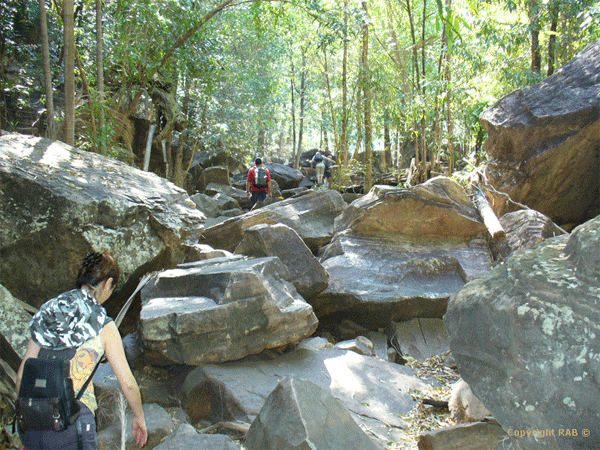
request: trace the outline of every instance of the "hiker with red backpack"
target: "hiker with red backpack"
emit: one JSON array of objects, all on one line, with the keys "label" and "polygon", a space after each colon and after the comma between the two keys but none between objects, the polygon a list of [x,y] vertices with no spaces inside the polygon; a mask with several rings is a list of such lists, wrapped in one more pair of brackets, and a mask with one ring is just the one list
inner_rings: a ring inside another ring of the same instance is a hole
[{"label": "hiker with red backpack", "polygon": [[263,166],[262,159],[258,156],[255,160],[255,166],[249,170],[246,186],[247,197],[250,198],[253,206],[259,201],[264,201],[267,197],[272,198],[272,185],[270,172],[267,168]]}]

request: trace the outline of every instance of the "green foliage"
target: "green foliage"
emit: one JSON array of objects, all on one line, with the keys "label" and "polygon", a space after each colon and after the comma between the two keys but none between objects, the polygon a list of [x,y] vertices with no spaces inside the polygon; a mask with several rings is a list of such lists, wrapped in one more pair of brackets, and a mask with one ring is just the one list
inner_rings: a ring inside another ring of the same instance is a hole
[{"label": "green foliage", "polygon": [[[95,97],[77,110],[85,123],[79,140],[88,148],[109,149],[113,139],[126,127],[119,115],[141,88],[171,96],[184,118],[187,133],[204,148],[222,147],[243,159],[258,152],[274,156],[291,157],[301,120],[303,124],[303,148],[324,147],[326,137],[331,151],[341,131],[342,109],[342,50],[347,43],[348,131],[351,152],[361,138],[360,60],[362,25],[369,24],[369,66],[376,148],[382,147],[384,125],[389,127],[393,147],[403,153],[400,159],[409,160],[416,142],[426,141],[428,154],[447,156],[452,142],[458,165],[468,163],[483,134],[478,119],[482,111],[507,92],[542,81],[546,73],[531,73],[530,33],[533,26],[539,28],[542,62],[547,65],[550,36],[556,37],[556,67],[562,66],[600,34],[600,7],[596,1],[586,0],[540,2],[540,8],[530,15],[524,2],[509,0],[453,0],[449,9],[444,1],[411,0],[411,18],[403,2],[368,1],[368,14],[356,3],[330,0],[264,1],[236,1],[203,25],[165,60],[180,38],[196,27],[222,0],[122,0],[104,3],[104,39],[106,102],[102,106]],[[0,63],[2,108],[37,107],[43,80],[39,43],[34,39],[39,22],[39,8],[36,1],[6,0],[0,3]],[[77,46],[92,93],[96,97],[95,0],[79,1],[76,35]],[[57,93],[61,90],[62,70],[59,60],[62,45],[61,26],[48,0],[51,61]],[[107,118],[104,127],[91,134],[89,111],[97,118],[102,110]],[[354,163],[338,172],[338,187],[348,182],[351,171],[364,169]],[[301,77],[305,77],[305,111],[301,119],[299,98]],[[558,13],[556,34],[550,32],[551,22]],[[114,156],[131,161],[128,149]],[[415,28],[416,45],[412,40],[410,22]],[[18,74],[6,70],[8,65],[18,67]],[[296,122],[292,123],[292,93]]]},{"label": "green foliage", "polygon": [[352,185],[352,175],[366,172],[365,171],[365,164],[354,159],[349,161],[348,166],[332,166],[332,173],[330,181],[330,189],[337,190],[343,193],[344,188]]}]

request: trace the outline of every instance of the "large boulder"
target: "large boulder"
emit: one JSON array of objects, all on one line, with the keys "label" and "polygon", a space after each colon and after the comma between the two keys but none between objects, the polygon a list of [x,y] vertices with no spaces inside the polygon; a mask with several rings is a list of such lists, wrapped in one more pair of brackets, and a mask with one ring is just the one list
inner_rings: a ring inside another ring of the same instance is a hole
[{"label": "large boulder", "polygon": [[328,243],[333,235],[334,220],[347,206],[338,192],[330,190],[318,191],[311,190],[302,194],[249,212],[240,216],[232,218],[208,228],[203,233],[202,242],[217,248],[228,250],[233,252],[242,240],[247,229],[255,225],[281,223],[295,230],[305,243],[313,252],[317,252],[320,247]]},{"label": "large boulder", "polygon": [[273,179],[276,180],[281,190],[292,189],[297,188],[303,180],[304,176],[302,172],[286,165],[277,163],[265,163],[264,165],[269,171]]},{"label": "large boulder", "polygon": [[234,360],[272,348],[298,342],[314,333],[318,323],[310,305],[301,298],[291,283],[285,280],[290,277],[284,265],[275,257],[249,259],[241,256],[233,256],[183,264],[176,268],[162,272],[142,289],[142,309],[140,315],[140,336],[147,351],[167,361],[189,365],[200,365],[206,363]]},{"label": "large boulder", "polygon": [[350,230],[361,235],[377,235],[385,233],[399,235],[423,237],[471,237],[484,232],[486,229],[477,211],[461,185],[446,177],[436,177],[420,185],[407,189],[388,186],[374,186],[368,194],[352,202],[335,223],[335,232]]},{"label": "large boulder", "polygon": [[329,276],[317,259],[295,231],[283,224],[268,225],[260,224],[246,230],[243,239],[236,249],[234,253],[254,257],[277,256],[287,268],[291,279],[299,294],[307,299],[315,296],[327,288]]},{"label": "large boulder", "polygon": [[480,121],[488,134],[484,147],[490,159],[485,170],[490,183],[513,199],[543,213],[560,225],[571,223],[582,223],[598,214],[600,205],[600,160],[599,156],[600,140],[600,79],[597,75],[600,71],[600,39],[591,44],[575,58],[551,76],[534,86],[517,90],[507,95],[481,114]]},{"label": "large boulder", "polygon": [[528,249],[533,247],[546,239],[567,233],[555,224],[550,218],[534,210],[529,209],[525,209],[504,214],[499,220],[505,232],[506,238],[500,242],[494,242],[491,247],[497,259],[504,259],[519,249]]},{"label": "large boulder", "polygon": [[[31,315],[24,309],[22,304],[16,299],[12,295],[7,289],[0,285],[0,333],[10,345],[11,349],[21,358],[25,355],[27,348],[29,336],[29,323],[31,320]],[[2,352],[3,359],[7,356]]]},{"label": "large boulder", "polygon": [[[595,374],[600,373],[600,309],[599,305],[600,281],[600,216],[574,229],[571,235],[563,235],[546,240],[530,250],[516,252],[503,264],[495,268],[488,277],[469,283],[450,299],[445,321],[451,340],[451,348],[461,375],[476,395],[509,434],[518,437],[521,447],[532,450],[596,449],[600,440],[600,388]],[[541,436],[526,431],[549,431],[553,434]]]},{"label": "large boulder", "polygon": [[353,202],[335,222],[336,235],[323,252],[320,262],[330,275],[328,288],[310,301],[320,319],[330,316],[334,321],[344,316],[367,328],[384,327],[393,320],[400,321],[418,317],[441,318],[445,312],[448,298],[470,280],[485,276],[491,271],[492,257],[486,239],[487,231],[478,214],[461,186],[447,178],[438,177],[414,188],[407,189],[379,186],[374,187],[369,194]]},{"label": "large boulder", "polygon": [[301,448],[359,450],[377,450],[381,449],[360,428],[340,401],[333,397],[329,391],[309,381],[293,377],[285,377],[269,396],[259,414],[248,431],[245,446],[248,450],[295,450]]},{"label": "large boulder", "polygon": [[188,374],[183,386],[183,405],[193,424],[201,419],[213,421],[226,420],[239,420],[250,423],[256,418],[268,397],[282,379],[289,376],[295,376],[315,383],[341,401],[356,422],[380,443],[401,442],[408,439],[406,432],[408,424],[402,417],[410,412],[417,403],[413,390],[427,390],[431,388],[430,383],[416,377],[412,368],[361,355],[351,351],[329,348],[320,350],[297,349],[275,359],[259,360],[246,359],[217,365],[209,364],[196,368]]},{"label": "large boulder", "polygon": [[12,294],[35,307],[73,286],[77,270],[87,252],[107,248],[116,256],[122,271],[121,287],[134,289],[137,280],[127,285],[128,280],[146,270],[153,270],[171,266],[182,260],[186,244],[197,240],[204,227],[205,217],[195,206],[185,191],[164,179],[98,154],[79,150],[62,143],[36,137],[17,135],[0,136],[0,211],[0,281]]}]

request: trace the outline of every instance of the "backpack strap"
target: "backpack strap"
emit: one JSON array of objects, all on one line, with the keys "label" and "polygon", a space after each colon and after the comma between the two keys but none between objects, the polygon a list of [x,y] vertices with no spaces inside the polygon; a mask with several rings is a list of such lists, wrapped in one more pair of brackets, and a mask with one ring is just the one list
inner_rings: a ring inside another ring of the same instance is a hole
[{"label": "backpack strap", "polygon": [[92,380],[102,360],[102,356],[96,363],[94,368],[84,384],[80,389],[75,399],[80,401],[80,399],[87,388],[89,384]]}]

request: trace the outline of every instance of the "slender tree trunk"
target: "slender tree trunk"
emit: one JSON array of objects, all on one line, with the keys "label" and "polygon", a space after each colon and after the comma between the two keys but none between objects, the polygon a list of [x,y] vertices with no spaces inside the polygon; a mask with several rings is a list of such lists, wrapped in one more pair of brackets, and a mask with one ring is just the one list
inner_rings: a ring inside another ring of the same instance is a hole
[{"label": "slender tree trunk", "polygon": [[[454,169],[454,131],[452,111],[452,98],[453,94],[452,89],[452,82],[451,78],[452,74],[452,63],[451,50],[449,46],[448,26],[445,26],[444,40],[446,48],[445,63],[445,76],[448,87],[447,91],[446,100],[447,123],[448,135],[448,151],[449,173],[450,177],[453,173]],[[450,15],[452,4],[452,0],[445,0],[446,9],[447,15]]]},{"label": "slender tree trunk", "polygon": [[[406,0],[406,8],[409,21],[413,53],[413,91],[418,94],[420,94],[421,88],[421,82],[419,65],[418,50],[416,38],[416,33],[413,15],[412,12],[410,0]],[[418,168],[420,165],[420,136],[415,136],[415,164]],[[415,130],[419,127],[416,122],[414,125]]]},{"label": "slender tree trunk", "polygon": [[257,142],[257,152],[261,154],[265,154],[266,153],[267,145],[266,138],[267,132],[266,130],[262,125],[258,131]]},{"label": "slender tree trunk", "polygon": [[529,0],[529,11],[531,46],[531,72],[540,74],[541,68],[541,54],[539,42],[539,21],[538,17],[539,9],[539,0]]},{"label": "slender tree trunk", "polygon": [[100,139],[98,139],[98,146],[101,153],[105,152],[106,139],[106,135],[104,101],[104,78],[103,55],[103,31],[102,8],[102,0],[96,0],[96,50],[97,56],[97,85],[99,109],[99,121]]},{"label": "slender tree trunk", "polygon": [[302,59],[301,83],[300,88],[300,119],[298,137],[298,146],[295,167],[299,168],[300,164],[300,157],[302,152],[302,148],[304,121],[306,101],[306,97],[305,93],[306,89],[307,72],[306,63],[306,57],[305,50],[303,50]]},{"label": "slender tree trunk", "polygon": [[329,74],[327,55],[327,51],[325,47],[323,50],[324,56],[324,64],[325,78],[328,96],[331,117],[334,135],[334,152],[339,148],[339,138],[337,130],[337,122],[335,112],[334,104],[331,91],[331,86]]},{"label": "slender tree trunk", "polygon": [[413,81],[413,86],[415,86],[415,90],[420,90],[420,84],[421,86],[420,78],[418,56],[418,51],[416,39],[416,34],[414,20],[412,14],[410,0],[406,0],[406,8],[408,16],[409,21],[412,44],[413,58],[414,71],[413,71],[415,78]]},{"label": "slender tree trunk", "polygon": [[552,3],[550,7],[550,13],[551,21],[550,34],[548,42],[548,67],[547,76],[551,76],[555,72],[556,52],[556,36],[558,27],[558,23],[560,8],[560,2],[557,0]]},{"label": "slender tree trunk", "polygon": [[[185,145],[187,137],[186,131],[185,130],[179,134],[179,145],[174,150],[172,176],[172,182],[178,186],[184,188],[187,172],[184,167],[186,164],[184,163]],[[186,76],[184,80],[183,95],[182,112],[187,121],[189,117],[190,106],[190,99],[191,81],[189,76]],[[189,156],[193,159],[193,154]]]},{"label": "slender tree trunk", "polygon": [[97,146],[98,138],[97,129],[93,105],[93,100],[85,72],[85,67],[84,67],[78,52],[75,49],[75,54],[80,73],[81,79],[85,93],[88,98],[88,102],[90,107],[90,122],[92,130],[92,146],[95,151],[98,150]]},{"label": "slender tree trunk", "polygon": [[292,133],[292,152],[294,160],[294,167],[297,171],[299,168],[299,161],[300,159],[298,154],[297,156],[296,137],[296,124],[295,101],[295,88],[293,76],[294,75],[292,70],[292,79],[290,80],[291,102],[291,111]]},{"label": "slender tree trunk", "polygon": [[363,0],[362,7],[364,12],[363,33],[362,55],[361,70],[363,74],[363,81],[362,85],[364,93],[364,117],[365,139],[365,183],[364,190],[366,194],[373,186],[373,165],[372,161],[373,157],[372,122],[371,112],[372,98],[371,78],[370,74],[368,54],[369,46],[369,35],[367,2]]},{"label": "slender tree trunk", "polygon": [[[421,181],[425,181],[428,179],[427,162],[427,149],[428,145],[427,140],[425,116],[423,114],[420,121],[420,131],[422,155],[421,160]],[[426,12],[427,8],[427,0],[423,0],[422,27],[421,39],[422,51],[422,56],[421,61],[422,67],[421,72],[422,78],[425,82],[426,75],[426,22],[427,16]],[[425,98],[426,88],[424,82],[421,88],[423,98]]]},{"label": "slender tree trunk", "polygon": [[73,0],[64,0],[63,5],[63,28],[65,52],[65,142],[70,145],[74,145],[74,131],[75,109],[75,103],[74,99],[75,93],[74,70],[75,51],[74,30],[74,4]]},{"label": "slender tree trunk", "polygon": [[[422,51],[422,68],[421,73],[424,80],[426,72],[426,34],[427,12],[427,0],[423,0],[422,21],[422,31],[421,35]],[[424,86],[423,89],[424,91]]]},{"label": "slender tree trunk", "polygon": [[348,5],[348,0],[344,0],[344,39],[343,46],[342,69],[342,118],[340,142],[340,146],[339,150],[340,156],[340,161],[343,167],[348,166],[348,137],[347,133],[348,123],[348,115],[347,96],[348,92],[347,79],[347,67],[348,45],[348,35],[347,31],[348,21],[348,15],[347,11]]},{"label": "slender tree trunk", "polygon": [[363,138],[363,113],[362,109],[363,104],[362,95],[362,88],[356,89],[356,119],[357,139],[354,153],[352,159],[359,161],[359,154],[361,149]]},{"label": "slender tree trunk", "polygon": [[384,111],[384,150],[382,156],[382,162],[381,164],[383,172],[387,172],[388,165],[391,165],[391,145],[390,122],[390,114],[387,108]]},{"label": "slender tree trunk", "polygon": [[52,80],[52,75],[50,62],[48,36],[45,0],[39,0],[40,16],[40,26],[42,46],[43,61],[45,85],[46,101],[46,110],[47,114],[46,121],[46,137],[54,139],[55,124],[54,113],[53,93]]}]

